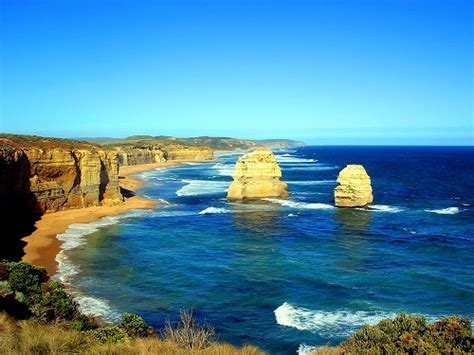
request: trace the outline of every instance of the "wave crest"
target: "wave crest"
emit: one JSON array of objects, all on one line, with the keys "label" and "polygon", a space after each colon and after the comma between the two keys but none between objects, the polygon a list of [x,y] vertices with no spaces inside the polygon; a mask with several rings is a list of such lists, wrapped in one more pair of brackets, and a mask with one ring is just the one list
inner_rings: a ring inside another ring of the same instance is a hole
[{"label": "wave crest", "polygon": [[229,213],[230,211],[224,208],[210,207],[207,208],[199,212],[199,214],[214,214]]},{"label": "wave crest", "polygon": [[449,215],[456,214],[462,211],[457,207],[447,207],[449,208],[439,209],[426,209],[425,211],[427,212],[439,214]]},{"label": "wave crest", "polygon": [[312,310],[300,307],[296,307],[285,301],[281,306],[274,310],[276,320],[279,325],[290,327],[319,334],[320,336],[332,338],[343,337],[350,335],[355,330],[365,324],[375,324],[385,318],[396,317],[395,313],[371,311],[360,311],[338,310],[334,311]]},{"label": "wave crest", "polygon": [[332,209],[335,207],[333,206],[328,204],[320,203],[315,203],[299,202],[290,200],[286,200],[273,198],[265,198],[262,200],[278,204],[282,206],[287,207],[298,209]]}]

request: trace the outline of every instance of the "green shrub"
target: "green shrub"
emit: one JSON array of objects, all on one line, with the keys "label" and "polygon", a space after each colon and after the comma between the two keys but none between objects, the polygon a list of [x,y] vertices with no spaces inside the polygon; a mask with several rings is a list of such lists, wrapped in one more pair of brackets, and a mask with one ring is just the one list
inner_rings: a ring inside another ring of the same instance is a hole
[{"label": "green shrub", "polygon": [[50,321],[58,318],[64,320],[72,320],[79,315],[76,302],[73,299],[64,289],[63,285],[56,281],[51,281],[45,288],[41,297],[35,298],[34,313],[38,319],[45,321]]},{"label": "green shrub", "polygon": [[11,288],[15,291],[21,292],[25,294],[39,293],[41,290],[41,284],[47,280],[48,278],[45,268],[38,267],[22,262],[8,262],[8,281]]},{"label": "green shrub", "polygon": [[152,335],[154,332],[152,327],[148,325],[142,317],[138,315],[129,313],[122,313],[122,320],[119,326],[126,332],[128,336],[133,337],[146,337]]},{"label": "green shrub", "polygon": [[87,316],[82,314],[79,314],[73,321],[69,323],[68,328],[73,330],[80,331],[86,331],[96,329],[97,327],[94,321],[94,320]]},{"label": "green shrub", "polygon": [[471,323],[469,319],[456,316],[447,317],[427,325],[425,317],[414,316],[405,314],[400,314],[396,318],[383,320],[376,325],[371,326],[367,325],[358,330],[353,336],[341,344],[339,348],[344,353],[398,354],[413,353],[420,353],[424,354],[439,353],[469,354],[474,353],[474,339],[471,328]]},{"label": "green shrub", "polygon": [[125,331],[120,327],[115,325],[113,326],[107,326],[88,331],[87,333],[94,339],[102,343],[117,343],[123,341],[127,339],[127,335]]}]

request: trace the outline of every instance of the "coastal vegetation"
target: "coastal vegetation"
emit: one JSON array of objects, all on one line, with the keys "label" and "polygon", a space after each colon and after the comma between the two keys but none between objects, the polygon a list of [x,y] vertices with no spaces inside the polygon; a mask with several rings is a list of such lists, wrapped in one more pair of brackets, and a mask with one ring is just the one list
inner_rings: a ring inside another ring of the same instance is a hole
[{"label": "coastal vegetation", "polygon": [[406,314],[400,314],[393,319],[385,319],[374,325],[366,325],[360,329],[348,339],[335,348],[323,348],[315,351],[315,354],[324,355],[350,354],[474,354],[474,338],[471,327],[471,320],[457,316],[446,317],[434,322],[428,323],[425,317]]},{"label": "coastal vegetation", "polygon": [[196,323],[190,311],[182,311],[179,324],[168,323],[159,334],[137,314],[124,313],[119,324],[105,324],[81,313],[77,304],[60,283],[49,278],[44,268],[33,266],[23,262],[2,261],[0,265],[0,354],[66,353],[111,354],[154,354],[158,353],[179,354],[189,353],[210,354],[262,354],[256,347],[248,346],[239,349],[231,345],[218,343],[213,328],[207,325],[202,326]]},{"label": "coastal vegetation", "polygon": [[[60,283],[49,278],[44,268],[33,266],[23,262],[2,261],[0,265],[0,354],[67,353],[152,354],[156,353],[175,354],[264,354],[258,349],[249,345],[239,348],[226,344],[219,343],[214,329],[208,325],[199,325],[195,320],[191,311],[181,311],[180,320],[176,325],[170,322],[158,333],[137,314],[124,313],[119,324],[105,324],[80,312],[77,304]],[[436,353],[469,354],[474,353],[474,340],[470,319],[457,316],[446,317],[429,324],[424,317],[405,314],[401,314],[393,319],[385,319],[375,325],[366,325],[337,347],[325,347],[315,350],[314,354],[432,354]]]}]

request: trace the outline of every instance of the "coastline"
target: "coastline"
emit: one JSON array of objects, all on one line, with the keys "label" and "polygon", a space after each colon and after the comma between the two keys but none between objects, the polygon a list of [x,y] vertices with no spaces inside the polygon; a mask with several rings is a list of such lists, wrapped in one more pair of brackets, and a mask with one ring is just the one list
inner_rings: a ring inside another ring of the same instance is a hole
[{"label": "coastline", "polygon": [[56,236],[66,231],[70,224],[83,223],[90,223],[105,217],[120,214],[128,211],[132,209],[145,209],[155,207],[159,202],[136,194],[136,191],[144,185],[144,181],[130,175],[145,171],[163,167],[169,167],[179,165],[188,161],[166,161],[168,162],[144,164],[120,167],[119,174],[119,183],[124,192],[124,202],[120,204],[111,206],[96,206],[85,208],[81,208],[49,213],[44,214],[35,224],[35,231],[21,240],[27,243],[24,248],[24,255],[21,260],[34,265],[45,267],[50,276],[55,275],[57,268],[56,256],[60,251],[62,242],[57,239]]}]

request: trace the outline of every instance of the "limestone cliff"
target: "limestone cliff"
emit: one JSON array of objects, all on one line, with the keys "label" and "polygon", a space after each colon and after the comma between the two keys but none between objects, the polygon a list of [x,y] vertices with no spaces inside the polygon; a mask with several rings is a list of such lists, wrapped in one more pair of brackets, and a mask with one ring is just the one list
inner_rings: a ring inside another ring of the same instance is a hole
[{"label": "limestone cliff", "polygon": [[29,136],[7,135],[0,135],[0,222],[2,226],[2,235],[0,257],[11,257],[16,258],[21,256],[22,248],[18,241],[21,237],[31,233],[34,229],[34,223],[42,213],[93,206],[118,204],[123,201],[118,182],[118,163],[117,154],[114,150],[106,149],[86,143],[73,141]]},{"label": "limestone cliff", "polygon": [[120,165],[135,165],[153,163],[157,163],[166,161],[165,155],[164,151],[158,148],[159,147],[150,146],[148,147],[116,147],[115,150],[117,151],[118,159]]},{"label": "limestone cliff", "polygon": [[233,175],[233,181],[228,190],[227,199],[233,200],[255,199],[273,197],[284,198],[288,197],[287,184],[279,180],[282,174],[274,155],[268,148],[257,148],[254,152],[241,156],[237,162],[235,168]]},{"label": "limestone cliff", "polygon": [[362,165],[356,165],[352,164],[347,166],[341,170],[338,176],[337,181],[339,185],[334,189],[334,196],[336,207],[364,207],[373,202],[373,199],[371,183],[371,179]]},{"label": "limestone cliff", "polygon": [[112,148],[116,150],[118,157],[119,165],[136,165],[141,164],[156,163],[175,160],[197,160],[195,161],[211,159],[213,156],[213,150],[207,147],[197,146],[188,146],[173,144],[163,145],[161,146],[145,144],[140,145],[112,146]]},{"label": "limestone cliff", "polygon": [[205,160],[213,158],[213,150],[210,148],[202,146],[192,147],[194,146],[172,146],[164,148],[166,160]]}]

